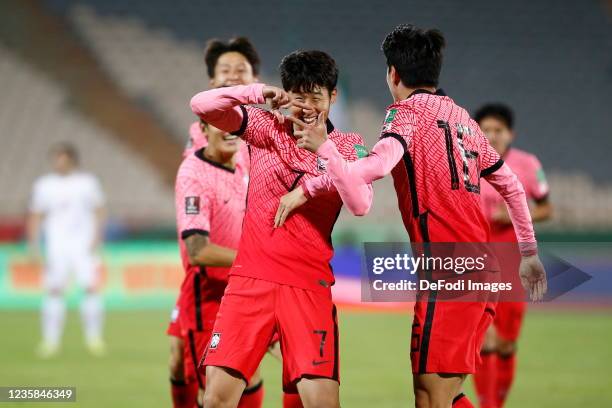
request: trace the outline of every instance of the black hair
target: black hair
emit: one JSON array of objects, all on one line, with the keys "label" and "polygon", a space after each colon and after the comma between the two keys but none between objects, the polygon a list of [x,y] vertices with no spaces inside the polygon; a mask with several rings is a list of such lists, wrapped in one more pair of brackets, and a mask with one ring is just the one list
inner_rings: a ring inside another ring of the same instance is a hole
[{"label": "black hair", "polygon": [[335,60],[325,52],[314,50],[308,51],[295,51],[291,53],[283,58],[279,67],[282,85],[285,91],[302,92],[312,92],[317,85],[322,88],[326,88],[330,94],[336,88],[338,79],[338,69]]},{"label": "black hair", "polygon": [[474,116],[474,120],[480,124],[482,120],[488,117],[492,117],[499,120],[505,124],[508,129],[512,130],[514,125],[514,115],[512,109],[508,106],[504,104],[500,103],[490,103],[482,106],[475,112]]},{"label": "black hair", "polygon": [[59,142],[55,144],[50,148],[50,154],[54,155],[64,155],[68,156],[73,163],[78,164],[79,162],[79,154],[77,149],[72,143],[68,142]]},{"label": "black hair", "polygon": [[248,38],[244,37],[237,37],[230,40],[226,43],[217,39],[210,40],[207,44],[205,51],[205,61],[209,78],[213,78],[216,65],[218,60],[222,54],[229,52],[237,52],[243,55],[248,61],[252,67],[253,73],[256,77],[259,73],[260,65],[260,58],[255,48]]},{"label": "black hair", "polygon": [[445,40],[441,31],[434,29],[424,30],[409,24],[403,24],[398,26],[390,33],[386,37],[382,44],[382,50],[385,56],[388,67],[394,66],[403,84],[408,87],[430,86],[437,87],[439,80],[443,57],[442,50],[445,46]]}]

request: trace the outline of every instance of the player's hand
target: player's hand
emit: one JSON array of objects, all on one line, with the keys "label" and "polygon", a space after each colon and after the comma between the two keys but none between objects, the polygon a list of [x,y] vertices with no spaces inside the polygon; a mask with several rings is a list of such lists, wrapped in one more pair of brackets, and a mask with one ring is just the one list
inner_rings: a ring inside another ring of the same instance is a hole
[{"label": "player's hand", "polygon": [[327,118],[325,112],[320,112],[314,124],[307,124],[299,119],[292,116],[288,116],[287,119],[299,126],[302,129],[295,130],[294,135],[297,139],[297,146],[310,151],[316,153],[318,149],[327,139],[327,129],[326,122]]},{"label": "player's hand", "polygon": [[284,223],[286,219],[292,211],[307,202],[308,199],[304,193],[302,186],[295,187],[295,189],[281,197],[280,201],[279,206],[276,213],[274,223],[274,227],[277,228],[281,227]]},{"label": "player's hand", "polygon": [[292,105],[292,99],[288,93],[282,89],[277,87],[265,85],[262,92],[267,104],[269,107],[271,112],[280,123],[284,123],[285,116],[281,113],[280,109],[287,108]]},{"label": "player's hand", "polygon": [[522,257],[519,269],[519,273],[522,285],[527,290],[532,301],[541,301],[547,291],[547,280],[545,270],[537,254],[530,256]]}]

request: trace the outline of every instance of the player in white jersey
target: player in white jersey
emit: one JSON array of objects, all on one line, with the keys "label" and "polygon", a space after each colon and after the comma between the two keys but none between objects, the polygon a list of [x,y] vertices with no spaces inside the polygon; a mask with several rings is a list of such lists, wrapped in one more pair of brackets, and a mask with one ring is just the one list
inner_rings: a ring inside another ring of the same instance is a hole
[{"label": "player in white jersey", "polygon": [[50,357],[58,353],[66,314],[66,307],[64,297],[71,275],[75,276],[77,282],[85,291],[81,305],[81,311],[86,345],[92,353],[98,355],[104,353],[104,343],[102,339],[103,307],[99,292],[99,261],[96,253],[102,241],[104,210],[104,196],[97,178],[91,174],[80,171],[78,167],[78,154],[75,148],[67,143],[60,143],[52,148],[51,153],[53,171],[41,177],[34,183],[29,211],[28,226],[28,236],[31,253],[35,259],[40,259],[40,242],[44,242],[45,265],[44,272],[44,282],[45,296],[42,303],[42,342],[38,351],[41,357]]}]

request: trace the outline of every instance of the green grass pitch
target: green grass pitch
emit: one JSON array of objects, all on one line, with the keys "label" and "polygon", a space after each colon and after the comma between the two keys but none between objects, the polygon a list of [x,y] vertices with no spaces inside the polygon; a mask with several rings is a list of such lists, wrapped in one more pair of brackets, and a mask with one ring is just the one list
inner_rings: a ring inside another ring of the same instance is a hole
[{"label": "green grass pitch", "polygon": [[[33,352],[39,339],[38,315],[34,312],[0,311],[2,330],[0,337],[0,386],[25,386],[61,385],[77,387],[77,403],[54,403],[52,407],[170,407],[168,376],[166,367],[168,343],[165,334],[167,313],[157,311],[110,312],[107,317],[106,336],[109,347],[108,357],[100,358],[89,357],[82,345],[79,320],[77,313],[70,313],[61,356],[47,361],[40,361]],[[528,315],[520,344],[518,376],[507,407],[612,407],[612,318],[610,312],[532,310]],[[341,403],[348,408],[371,407],[391,408],[413,406],[409,365],[408,341],[411,318],[410,314],[392,314],[345,312],[340,314],[341,374]],[[267,355],[263,364],[266,392],[265,407],[280,407],[280,364]],[[18,407],[47,405],[21,403],[12,405]],[[469,395],[474,396],[469,382],[465,388]],[[1,403],[1,407],[10,407],[9,403]]]}]

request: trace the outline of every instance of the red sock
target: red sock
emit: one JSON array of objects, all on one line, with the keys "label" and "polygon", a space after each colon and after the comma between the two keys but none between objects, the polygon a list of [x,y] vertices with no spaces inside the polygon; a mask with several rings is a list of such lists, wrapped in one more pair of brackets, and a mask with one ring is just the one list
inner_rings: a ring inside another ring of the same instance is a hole
[{"label": "red sock", "polygon": [[295,394],[283,393],[283,408],[303,408],[303,407],[299,394]]},{"label": "red sock", "polygon": [[452,408],[474,408],[474,407],[468,398],[462,393],[455,397],[452,404]]},{"label": "red sock", "polygon": [[516,366],[516,358],[515,353],[508,355],[499,355],[497,361],[497,382],[496,384],[497,406],[502,407],[510,390],[514,377]]},{"label": "red sock", "polygon": [[171,380],[171,393],[173,405],[174,408],[193,408],[197,401],[198,385],[196,381],[186,382],[183,380]]},{"label": "red sock", "polygon": [[489,408],[497,406],[497,354],[490,352],[480,352],[481,361],[476,368],[476,372],[473,376],[473,380],[479,402],[480,408]]},{"label": "red sock", "polygon": [[256,385],[246,389],[245,390],[242,395],[237,408],[261,408],[263,403],[264,393],[263,380]]}]

